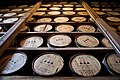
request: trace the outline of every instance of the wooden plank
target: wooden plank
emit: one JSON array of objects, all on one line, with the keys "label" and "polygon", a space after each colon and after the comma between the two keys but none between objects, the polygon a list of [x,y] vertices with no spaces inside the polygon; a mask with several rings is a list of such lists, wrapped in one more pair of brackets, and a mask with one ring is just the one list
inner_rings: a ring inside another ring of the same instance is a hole
[{"label": "wooden plank", "polygon": [[41,0],[29,11],[30,15],[26,18],[26,22],[28,22],[28,21],[33,15],[40,6],[42,2],[42,0]]},{"label": "wooden plank", "polygon": [[[25,23],[24,19],[19,19],[19,21],[14,24],[1,38],[0,41],[0,57],[5,50],[10,44],[15,37],[16,37],[19,32],[19,31],[22,27],[22,25],[23,27]],[[19,28],[19,26],[20,26],[20,27]]]},{"label": "wooden plank", "polygon": [[83,1],[81,2],[83,6],[89,14],[92,19],[95,20],[97,20],[95,19],[100,17],[91,9],[91,7],[85,2]]},{"label": "wooden plank", "polygon": [[100,30],[101,30],[105,37],[106,35],[107,38],[115,49],[116,53],[120,54],[120,36],[115,32],[110,30],[110,26],[102,19],[91,9],[87,3],[83,1],[82,4],[83,6],[93,19],[98,26]]},{"label": "wooden plank", "polygon": [[20,18],[8,31],[1,37],[0,42],[0,57],[5,50],[10,44],[17,35],[23,26],[25,26],[25,25],[29,19],[30,18],[31,18],[33,14],[36,10],[37,9],[37,7],[38,9],[41,4],[41,2],[42,0],[36,4],[28,13],[28,14],[23,17]]},{"label": "wooden plank", "polygon": [[106,36],[112,45],[115,49],[116,53],[120,54],[120,36],[115,32],[110,30],[110,26],[104,21],[102,20],[104,19],[98,18],[97,17],[96,22],[99,26],[104,35]]},{"label": "wooden plank", "polygon": [[48,77],[50,78],[46,77],[48,78],[37,76],[2,76],[1,75],[0,80],[120,80],[120,78],[118,75],[117,77],[113,76],[97,77]]},{"label": "wooden plank", "polygon": [[11,48],[7,48],[7,50],[21,50],[25,51],[23,50],[28,51],[26,50],[32,51],[39,50],[37,51],[42,50],[55,50],[53,51],[61,50],[65,51],[66,50],[71,50],[69,51],[76,50],[90,50],[88,51],[93,50],[102,50],[100,51],[109,50],[114,50],[114,48],[109,48],[103,47],[89,48],[82,47],[80,48],[76,47],[72,47],[60,48],[50,48],[46,47],[34,48],[29,48],[15,47],[9,47]]}]

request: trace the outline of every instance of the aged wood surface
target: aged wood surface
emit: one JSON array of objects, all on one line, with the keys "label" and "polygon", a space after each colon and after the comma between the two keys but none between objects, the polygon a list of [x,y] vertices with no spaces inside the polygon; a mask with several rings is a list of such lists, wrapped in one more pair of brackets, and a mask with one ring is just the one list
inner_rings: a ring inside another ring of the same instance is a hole
[{"label": "aged wood surface", "polygon": [[10,44],[17,35],[22,27],[25,26],[26,22],[31,18],[33,14],[36,10],[37,9],[37,7],[38,9],[41,4],[41,2],[42,0],[36,4],[28,13],[28,14],[20,18],[8,31],[2,36],[0,40],[1,40],[0,43],[0,57],[5,50]]},{"label": "aged wood surface", "polygon": [[103,77],[51,77],[47,78],[38,76],[2,76],[1,75],[0,80],[120,80],[120,79],[119,75],[118,77],[107,77],[109,76]]}]

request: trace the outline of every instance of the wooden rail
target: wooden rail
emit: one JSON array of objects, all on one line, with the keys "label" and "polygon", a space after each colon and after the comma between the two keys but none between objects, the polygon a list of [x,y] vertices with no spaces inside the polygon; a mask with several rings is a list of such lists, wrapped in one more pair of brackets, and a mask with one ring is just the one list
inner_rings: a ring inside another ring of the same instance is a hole
[{"label": "wooden rail", "polygon": [[1,77],[0,80],[120,80],[120,77],[109,77],[111,76],[103,77],[52,77],[48,78],[37,76],[7,76],[5,77]]},{"label": "wooden rail", "polygon": [[20,18],[8,31],[1,37],[0,42],[0,57],[2,54],[9,45],[10,45],[14,38],[15,38],[22,28],[22,27],[26,26],[25,25],[32,16],[35,11],[39,8],[42,2],[42,0],[40,0],[37,4],[36,2],[36,6],[35,4],[34,6],[30,11],[26,13],[26,15]]},{"label": "wooden rail", "polygon": [[94,10],[90,8],[92,7],[88,7],[90,6],[85,2],[83,2],[85,1],[81,2],[83,6],[90,15],[95,22],[98,26],[100,30],[101,30],[104,35],[105,36],[106,36],[114,48],[116,52],[116,53],[120,54],[120,36],[115,32],[110,30],[110,26],[102,19],[93,11]]}]

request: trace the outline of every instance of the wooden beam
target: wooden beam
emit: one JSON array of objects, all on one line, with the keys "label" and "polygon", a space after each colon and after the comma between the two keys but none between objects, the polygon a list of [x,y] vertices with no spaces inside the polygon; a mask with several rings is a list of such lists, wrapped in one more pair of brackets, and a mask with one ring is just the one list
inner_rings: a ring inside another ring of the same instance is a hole
[{"label": "wooden beam", "polygon": [[22,28],[23,27],[25,26],[28,21],[32,16],[33,14],[37,9],[38,8],[39,8],[42,2],[42,0],[41,0],[35,5],[34,6],[28,13],[27,11],[27,14],[19,19],[7,32],[1,37],[0,42],[0,57],[5,50],[11,43],[15,38],[18,34]]}]

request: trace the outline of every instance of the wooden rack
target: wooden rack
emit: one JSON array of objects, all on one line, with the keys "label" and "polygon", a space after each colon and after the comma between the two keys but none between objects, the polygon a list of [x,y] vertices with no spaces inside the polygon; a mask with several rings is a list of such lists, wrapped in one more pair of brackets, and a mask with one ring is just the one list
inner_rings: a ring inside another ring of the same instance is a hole
[{"label": "wooden rack", "polygon": [[19,21],[18,21],[5,33],[4,34],[1,38],[0,41],[0,57],[2,54],[5,50],[10,44],[17,35],[22,27],[25,26],[25,25],[27,22],[31,17],[36,10],[38,7],[39,9],[39,5],[40,6],[42,1],[39,2],[35,5],[34,6],[28,13],[27,11],[27,14],[19,19]]},{"label": "wooden rack", "polygon": [[[4,32],[0,33],[0,35],[3,35],[1,39],[0,40],[0,55],[10,52],[17,51],[21,51],[26,53],[29,57],[29,61],[28,66],[27,64],[28,69],[26,68],[23,70],[26,72],[16,74],[14,75],[2,75],[0,78],[0,80],[9,80],[7,79],[16,80],[37,80],[41,79],[42,80],[61,80],[92,80],[90,79],[99,80],[97,79],[104,80],[119,80],[120,78],[120,76],[114,76],[109,73],[105,68],[102,63],[102,61],[105,55],[109,53],[115,53],[115,49],[118,54],[119,54],[119,49],[120,44],[118,40],[116,40],[120,37],[115,33],[108,30],[110,29],[106,28],[109,27],[98,15],[94,13],[94,11],[90,8],[88,4],[84,2],[85,1],[80,2],[89,14],[90,16],[87,16],[87,19],[91,17],[94,19],[95,23],[91,22],[84,22],[80,23],[71,21],[63,23],[48,22],[43,23],[37,22],[28,22],[29,20],[40,6],[41,6],[42,2],[42,0],[35,4],[34,6],[26,15],[20,18],[18,22],[17,22],[6,32]],[[51,77],[47,78],[35,75],[33,73],[32,68],[31,70],[27,70],[30,69],[31,67],[31,63],[33,59],[41,53],[43,53],[44,52],[55,52],[61,55],[65,60],[65,68],[61,74],[56,75],[53,77]],[[70,57],[74,55],[80,53],[85,53],[90,54],[96,57],[101,62],[102,68],[102,69],[99,74],[93,77],[86,77],[74,76],[72,72],[70,70],[68,64]],[[110,48],[105,47],[100,43],[100,45],[94,48],[88,48],[84,47],[78,48],[75,43],[74,41],[76,36],[81,35],[85,35],[83,34],[90,35],[97,37],[100,40],[98,41],[102,40],[100,39],[106,36],[112,44],[113,46],[114,47]],[[31,27],[41,24],[50,24],[55,27],[56,25],[63,24],[68,24],[73,25],[75,26],[75,30],[72,32],[64,32],[60,33],[55,31],[55,29],[54,29],[50,32],[34,32],[31,30],[32,32],[20,32],[20,29],[26,25]],[[24,38],[31,35],[38,35],[42,37],[45,41],[41,47],[37,48],[24,48],[19,46],[19,44],[20,40],[17,41],[17,43],[11,46],[9,45],[12,43],[13,39],[20,39],[20,37]],[[68,46],[64,48],[49,48],[47,45],[46,46],[48,37],[56,34],[65,34],[71,37],[72,39],[72,43]],[[87,24],[94,25],[97,30],[98,26],[100,28],[102,32],[97,32],[87,33],[79,32],[75,31],[78,25],[82,25],[80,24]],[[49,17],[53,19],[61,15],[52,16],[48,15],[43,15],[45,16],[39,16],[39,18],[45,17]],[[78,15],[74,15],[72,16],[67,16],[67,17],[71,18],[75,16],[80,16]],[[66,15],[62,15],[62,16],[66,16]],[[46,11],[47,12],[50,10]],[[60,11],[62,11],[61,9]],[[75,11],[74,9],[73,11]],[[17,75],[19,76],[16,76]]]},{"label": "wooden rack", "polygon": [[82,5],[86,8],[87,12],[88,12],[95,22],[99,27],[100,29],[103,33],[108,39],[111,43],[116,51],[116,53],[120,54],[120,36],[115,32],[110,30],[110,26],[102,19],[89,7],[89,5],[84,2],[82,2]]}]

